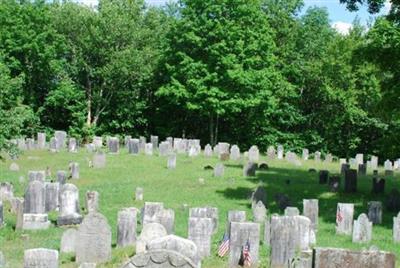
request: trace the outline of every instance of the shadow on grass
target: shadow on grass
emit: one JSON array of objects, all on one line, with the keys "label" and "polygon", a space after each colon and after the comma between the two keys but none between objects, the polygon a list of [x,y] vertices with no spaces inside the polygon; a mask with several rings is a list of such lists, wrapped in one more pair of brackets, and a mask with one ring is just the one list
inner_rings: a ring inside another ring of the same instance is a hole
[{"label": "shadow on grass", "polygon": [[255,177],[242,178],[254,183],[254,187],[248,188],[244,187],[230,188],[223,190],[217,190],[217,194],[222,194],[225,198],[232,199],[241,200],[250,207],[250,198],[252,192],[260,182],[265,186],[267,193],[267,199],[269,212],[282,214],[275,199],[275,195],[279,193],[287,195],[291,201],[291,205],[297,207],[301,212],[303,205],[303,199],[319,199],[319,217],[326,222],[335,224],[336,220],[336,215],[337,203],[355,203],[355,209],[354,220],[362,213],[367,213],[368,210],[367,205],[369,201],[379,201],[383,202],[383,221],[380,226],[389,229],[393,229],[393,217],[398,214],[390,212],[385,209],[385,203],[387,196],[393,188],[400,189],[400,181],[392,177],[386,178],[386,185],[385,194],[376,195],[371,193],[372,187],[372,176],[360,176],[358,179],[358,191],[355,193],[344,193],[344,178],[341,176],[341,182],[340,191],[337,193],[330,192],[327,184],[319,185],[319,180],[318,173],[311,173],[306,170],[278,168],[274,167],[268,170],[258,171]]}]

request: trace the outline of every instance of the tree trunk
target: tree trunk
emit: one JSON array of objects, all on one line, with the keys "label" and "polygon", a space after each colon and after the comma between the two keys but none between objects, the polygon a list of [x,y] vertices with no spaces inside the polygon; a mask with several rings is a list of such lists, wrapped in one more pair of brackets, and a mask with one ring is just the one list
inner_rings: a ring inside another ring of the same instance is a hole
[{"label": "tree trunk", "polygon": [[88,73],[86,77],[87,81],[86,91],[87,99],[87,118],[86,123],[89,128],[91,127],[92,123],[92,92],[91,83]]},{"label": "tree trunk", "polygon": [[210,139],[210,143],[213,147],[215,145],[214,140],[214,116],[211,112],[209,120],[209,127]]}]

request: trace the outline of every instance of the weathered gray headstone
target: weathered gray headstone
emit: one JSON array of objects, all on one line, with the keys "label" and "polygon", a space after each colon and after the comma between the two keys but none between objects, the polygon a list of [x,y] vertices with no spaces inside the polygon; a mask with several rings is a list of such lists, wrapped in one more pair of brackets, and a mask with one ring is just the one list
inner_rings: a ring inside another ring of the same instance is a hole
[{"label": "weathered gray headstone", "polygon": [[233,145],[230,150],[230,160],[235,161],[241,160],[240,159],[240,150],[238,146],[237,145]]},{"label": "weathered gray headstone", "polygon": [[351,235],[353,230],[353,224],[354,208],[354,204],[344,203],[339,203],[337,204],[336,223],[336,233],[339,234],[347,235]]},{"label": "weathered gray headstone", "polygon": [[221,163],[217,163],[214,169],[214,177],[223,177],[224,175],[224,169],[225,169],[223,164]]},{"label": "weathered gray headstone", "polygon": [[25,193],[24,212],[24,213],[28,213],[39,214],[45,213],[45,186],[43,182],[39,181],[33,181],[29,183]]},{"label": "weathered gray headstone", "polygon": [[264,224],[264,243],[266,246],[270,246],[271,244],[271,219],[268,217],[267,217]]},{"label": "weathered gray headstone", "polygon": [[145,154],[149,156],[153,155],[153,147],[152,143],[147,143],[145,146]]},{"label": "weathered gray headstone", "polygon": [[183,255],[176,251],[163,249],[159,250],[153,250],[145,252],[138,253],[134,256],[127,262],[120,267],[123,268],[148,268],[153,267],[153,268],[157,267],[164,268],[175,268],[179,267],[186,268],[197,268],[198,264],[193,262],[191,259]]},{"label": "weathered gray headstone", "polygon": [[245,222],[246,220],[246,211],[239,211],[236,210],[232,211],[228,211],[227,224],[226,229],[228,236],[230,233],[230,226],[232,222]]},{"label": "weathered gray headstone", "polygon": [[366,175],[367,171],[367,164],[359,164],[358,167],[358,173],[361,175]]},{"label": "weathered gray headstone", "polygon": [[135,200],[138,201],[142,201],[143,199],[143,192],[144,192],[143,188],[139,187],[137,187],[135,193]]},{"label": "weathered gray headstone", "polygon": [[139,139],[130,139],[128,142],[128,151],[130,154],[137,155],[139,154],[139,143],[140,143]]},{"label": "weathered gray headstone", "polygon": [[304,160],[308,160],[309,158],[309,150],[305,148],[302,150],[302,159]]},{"label": "weathered gray headstone", "polygon": [[158,147],[159,140],[158,136],[152,136],[150,137],[150,141],[152,145],[153,150],[154,149],[157,149]]},{"label": "weathered gray headstone", "polygon": [[284,149],[282,145],[278,145],[277,148],[277,158],[279,159],[283,159],[284,155]]},{"label": "weathered gray headstone", "polygon": [[341,168],[340,172],[342,176],[344,176],[347,169],[348,171],[350,168],[350,164],[344,163],[341,164]]},{"label": "weathered gray headstone", "polygon": [[45,171],[28,171],[28,177],[30,182],[35,181],[39,181],[44,182],[45,180],[46,174],[45,176]]},{"label": "weathered gray headstone", "polygon": [[198,251],[200,259],[201,258],[207,257],[211,255],[211,246],[212,224],[212,218],[189,218],[188,229],[188,239],[192,241],[196,244]]},{"label": "weathered gray headstone", "polygon": [[145,202],[142,215],[142,225],[144,226],[149,223],[158,222],[157,219],[157,212],[161,211],[165,208],[164,207],[163,203],[157,202]]},{"label": "weathered gray headstone", "polygon": [[299,216],[300,214],[300,212],[298,208],[296,207],[286,207],[284,211],[284,215],[287,216]]},{"label": "weathered gray headstone", "polygon": [[50,227],[50,223],[48,219],[48,215],[46,214],[33,214],[25,213],[23,214],[22,223],[22,229],[27,230],[36,230],[47,229]]},{"label": "weathered gray headstone", "polygon": [[44,133],[37,133],[37,149],[45,149],[46,145],[46,134]]},{"label": "weathered gray headstone", "polygon": [[136,244],[136,237],[137,219],[137,215],[138,211],[136,208],[132,207],[133,208],[125,208],[118,212],[117,231],[117,246],[120,247],[132,246]]},{"label": "weathered gray headstone", "polygon": [[267,207],[267,194],[264,186],[258,186],[254,192],[252,193],[251,200],[252,204],[256,204],[258,201],[262,201],[265,207]]},{"label": "weathered gray headstone", "polygon": [[259,254],[260,232],[260,226],[258,223],[244,222],[232,222],[231,225],[230,237],[229,246],[229,267],[237,267],[240,259],[243,248],[249,242],[249,254],[253,263],[257,264],[259,259]]},{"label": "weathered gray headstone", "polygon": [[318,224],[319,208],[318,199],[303,199],[303,216],[304,216],[310,219],[311,223],[311,227],[315,232],[318,228]]},{"label": "weathered gray headstone", "polygon": [[69,164],[69,168],[72,180],[73,179],[78,179],[80,178],[79,171],[79,163],[75,162],[73,162]]},{"label": "weathered gray headstone", "polygon": [[11,201],[14,196],[14,188],[12,184],[8,182],[1,182],[0,185],[0,200],[3,201]]},{"label": "weathered gray headstone", "polygon": [[101,149],[103,145],[103,141],[102,137],[98,136],[94,136],[93,139],[93,143],[95,146],[95,147],[99,149],[100,147]]},{"label": "weathered gray headstone", "polygon": [[254,204],[253,202],[252,206],[253,218],[255,222],[262,223],[264,222],[266,218],[267,210],[262,201],[258,201],[258,202]]},{"label": "weathered gray headstone", "polygon": [[108,142],[108,147],[109,153],[111,153],[115,154],[119,152],[119,139],[116,137],[109,137]]},{"label": "weathered gray headstone", "polygon": [[207,157],[212,157],[213,153],[213,152],[212,148],[210,144],[207,144],[204,149],[204,156]]},{"label": "weathered gray headstone", "polygon": [[145,251],[147,246],[149,242],[155,239],[162,237],[167,236],[167,232],[164,227],[164,226],[158,223],[151,223],[144,225],[140,235],[139,236],[137,240],[136,247],[136,253],[141,253]]},{"label": "weathered gray headstone", "polygon": [[60,192],[60,212],[57,221],[57,225],[67,225],[78,224],[82,222],[82,216],[78,213],[80,212],[79,199],[79,190],[75,185],[66,183],[62,186]]},{"label": "weathered gray headstone", "polygon": [[345,249],[335,248],[316,248],[314,251],[314,268],[338,268],[336,267],[345,268],[392,268],[396,267],[395,263],[397,259],[393,253],[373,250],[369,250],[357,251]]},{"label": "weathered gray headstone", "polygon": [[400,211],[397,216],[398,217],[393,217],[393,238],[395,243],[400,243]]},{"label": "weathered gray headstone", "polygon": [[53,211],[57,209],[59,205],[59,195],[60,185],[58,182],[52,183],[46,182],[45,185],[45,212]]},{"label": "weathered gray headstone", "polygon": [[93,161],[92,161],[94,169],[95,168],[104,168],[106,165],[106,154],[103,152],[98,152],[93,155]]},{"label": "weathered gray headstone", "polygon": [[340,188],[341,178],[340,176],[332,175],[334,176],[330,176],[328,182],[329,188],[331,192],[338,192]]},{"label": "weathered gray headstone", "polygon": [[358,218],[357,220],[354,220],[352,239],[353,243],[365,243],[371,241],[372,235],[372,222],[370,222],[366,214],[362,213]]},{"label": "weathered gray headstone", "polygon": [[54,136],[56,138],[57,144],[57,149],[60,150],[65,148],[66,147],[66,143],[67,133],[64,131],[55,131]]},{"label": "weathered gray headstone", "polygon": [[248,177],[253,176],[253,178],[256,174],[257,166],[257,164],[253,162],[248,162],[244,165],[243,170],[243,175],[244,177]]},{"label": "weathered gray headstone", "polygon": [[76,229],[72,228],[70,228],[63,232],[61,239],[60,250],[61,253],[75,253],[76,245],[76,243],[78,238],[77,236],[78,232]]},{"label": "weathered gray headstone", "polygon": [[69,152],[76,153],[78,151],[78,147],[77,142],[75,138],[70,138],[68,144],[68,150]]},{"label": "weathered gray headstone", "polygon": [[133,138],[129,135],[126,135],[124,138],[124,144],[126,149],[129,150],[129,141]]},{"label": "weathered gray headstone", "polygon": [[272,145],[268,147],[267,150],[267,155],[269,159],[274,159],[276,156],[276,152],[274,146],[273,147]]},{"label": "weathered gray headstone", "polygon": [[163,142],[161,142],[159,146],[159,155],[162,156],[168,156],[169,153],[172,153],[172,150],[169,142],[165,141]]},{"label": "weathered gray headstone", "polygon": [[19,229],[18,230],[23,228],[23,223],[24,205],[24,199],[22,198],[15,198],[14,197],[13,202],[15,208],[16,218],[16,224],[15,229]]},{"label": "weathered gray headstone", "polygon": [[258,163],[259,161],[259,150],[257,146],[253,145],[253,147],[252,145],[248,152],[248,157],[250,162]]},{"label": "weathered gray headstone", "polygon": [[176,167],[176,155],[177,154],[173,153],[168,155],[167,164],[167,168],[170,169],[175,169]]},{"label": "weathered gray headstone", "polygon": [[36,248],[34,249],[29,249],[24,251],[24,268],[57,268],[59,267],[58,260],[59,255],[57,250],[54,250],[42,248]]},{"label": "weathered gray headstone", "polygon": [[61,185],[65,184],[67,180],[67,172],[63,170],[59,170],[59,172],[58,170],[56,174],[57,178],[57,182]]},{"label": "weathered gray headstone", "polygon": [[320,162],[321,160],[321,152],[317,151],[314,153],[314,161],[316,162]]},{"label": "weathered gray headstone", "polygon": [[98,212],[99,208],[99,193],[96,191],[87,191],[86,194],[86,206],[88,213],[97,212]]},{"label": "weathered gray headstone", "polygon": [[372,193],[377,194],[383,194],[385,192],[385,188],[386,180],[382,178],[373,178],[372,183]]},{"label": "weathered gray headstone", "polygon": [[175,225],[175,214],[174,210],[170,209],[163,209],[160,211],[156,212],[156,221],[164,226],[168,234],[172,234],[174,233]]},{"label": "weathered gray headstone", "polygon": [[82,263],[86,262],[101,263],[108,262],[111,258],[111,228],[108,223],[107,219],[101,214],[96,212],[88,214],[83,220],[82,224],[79,226],[78,231],[76,247],[76,263]]},{"label": "weathered gray headstone", "polygon": [[345,184],[344,191],[347,193],[352,193],[357,192],[357,170],[351,169],[345,171]]},{"label": "weathered gray headstone", "polygon": [[368,203],[368,217],[370,221],[374,224],[381,224],[382,222],[382,202],[378,201],[371,201],[369,202]]},{"label": "weathered gray headstone", "polygon": [[217,232],[218,228],[218,218],[219,220],[218,212],[218,208],[214,207],[198,207],[194,208],[190,208],[189,213],[189,217],[192,218],[211,218],[212,220],[212,230],[213,234]]}]

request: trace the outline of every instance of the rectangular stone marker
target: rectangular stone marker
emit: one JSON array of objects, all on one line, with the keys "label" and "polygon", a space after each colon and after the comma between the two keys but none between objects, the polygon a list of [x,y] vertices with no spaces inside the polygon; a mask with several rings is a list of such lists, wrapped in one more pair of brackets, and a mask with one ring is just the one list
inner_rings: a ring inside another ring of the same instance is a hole
[{"label": "rectangular stone marker", "polygon": [[318,199],[303,199],[303,215],[311,220],[311,228],[316,232],[318,228],[318,224],[319,208]]},{"label": "rectangular stone marker", "polygon": [[79,199],[79,190],[75,185],[67,183],[62,186],[60,190],[60,210],[57,222],[59,226],[63,225],[67,225],[78,224],[82,222],[82,216],[78,213],[80,212]]},{"label": "rectangular stone marker", "polygon": [[58,170],[56,174],[57,178],[57,182],[61,185],[65,184],[67,180],[67,172],[63,170],[59,170],[59,172]]},{"label": "rectangular stone marker", "polygon": [[167,231],[168,235],[174,233],[174,226],[175,214],[173,210],[169,209],[164,209],[163,203],[155,202],[145,202],[145,205],[143,209],[142,218],[143,226],[150,223],[158,223],[164,226]]},{"label": "rectangular stone marker", "polygon": [[176,154],[174,153],[169,155],[168,154],[167,164],[167,168],[170,169],[175,169],[176,167]]},{"label": "rectangular stone marker", "polygon": [[102,148],[103,144],[103,140],[102,137],[96,136],[94,136],[93,139],[93,143],[97,149],[98,149]]},{"label": "rectangular stone marker", "polygon": [[275,159],[276,155],[276,152],[274,146],[269,146],[267,149],[267,155],[269,159]]},{"label": "rectangular stone marker", "polygon": [[217,163],[214,169],[214,177],[223,177],[224,175],[224,165],[221,163]]},{"label": "rectangular stone marker", "polygon": [[277,158],[279,159],[283,159],[284,155],[284,149],[282,145],[278,145],[277,148]]},{"label": "rectangular stone marker", "polygon": [[230,150],[230,160],[235,161],[241,160],[240,159],[240,150],[238,146],[237,145],[233,145]]},{"label": "rectangular stone marker", "polygon": [[207,257],[211,255],[211,246],[212,224],[212,218],[189,218],[188,229],[188,239],[192,241],[196,244],[198,251],[199,256],[202,260],[202,258]]},{"label": "rectangular stone marker", "polygon": [[48,214],[33,214],[25,213],[23,214],[22,225],[22,229],[27,230],[35,230],[48,229],[50,226],[50,222],[48,219]]},{"label": "rectangular stone marker", "polygon": [[117,246],[120,247],[132,246],[136,244],[136,239],[137,219],[137,215],[138,211],[136,208],[132,207],[133,208],[125,208],[118,212],[117,231]]},{"label": "rectangular stone marker", "polygon": [[130,141],[132,137],[130,135],[126,135],[124,138],[124,144],[126,149],[130,148],[129,147],[129,141]]},{"label": "rectangular stone marker", "polygon": [[163,203],[159,202],[145,202],[142,214],[142,224],[143,226],[149,223],[156,222],[157,222],[157,212],[161,211],[165,208],[164,207]]},{"label": "rectangular stone marker", "polygon": [[212,157],[213,153],[213,152],[212,148],[210,144],[207,144],[204,149],[204,156],[207,157]]},{"label": "rectangular stone marker", "polygon": [[164,226],[167,232],[167,234],[173,234],[175,229],[174,226],[175,218],[175,214],[174,210],[170,209],[163,209],[163,210],[156,212],[156,222],[159,223]]},{"label": "rectangular stone marker", "polygon": [[116,137],[110,137],[108,140],[108,147],[109,153],[115,154],[119,153],[119,139]]},{"label": "rectangular stone marker", "polygon": [[327,184],[328,182],[329,175],[329,171],[327,170],[320,170],[319,173],[319,184]]},{"label": "rectangular stone marker", "polygon": [[139,139],[130,139],[128,143],[128,150],[129,154],[136,155],[140,154],[139,153],[139,146],[140,142]]},{"label": "rectangular stone marker", "polygon": [[370,221],[374,224],[381,224],[382,222],[382,202],[378,201],[371,201],[369,202],[368,203],[368,217]]},{"label": "rectangular stone marker", "polygon": [[163,141],[165,142],[161,142],[159,146],[159,156],[164,156],[162,157],[169,155],[167,154],[172,153],[172,149],[171,151],[169,142]]},{"label": "rectangular stone marker", "polygon": [[16,227],[14,228],[18,229],[18,230],[23,228],[23,224],[24,206],[24,199],[22,198],[14,198],[13,202],[15,203],[16,220]]},{"label": "rectangular stone marker", "polygon": [[246,211],[239,211],[236,210],[232,211],[228,211],[227,223],[226,226],[227,234],[230,234],[230,226],[232,222],[245,222],[246,220]]},{"label": "rectangular stone marker", "polygon": [[299,216],[300,214],[300,212],[298,208],[296,207],[286,207],[284,211],[284,215],[287,216]]},{"label": "rectangular stone marker", "polygon": [[103,152],[98,152],[93,155],[93,161],[92,161],[94,169],[95,168],[104,168],[106,165],[106,154]]},{"label": "rectangular stone marker", "polygon": [[75,254],[76,245],[77,237],[77,230],[73,228],[70,228],[63,232],[63,233],[60,244],[60,252],[63,253],[71,253]]},{"label": "rectangular stone marker", "polygon": [[357,166],[358,165],[363,164],[364,162],[364,155],[362,154],[357,154],[355,158]]},{"label": "rectangular stone marker", "polygon": [[189,217],[192,218],[211,218],[212,220],[212,231],[214,235],[217,232],[218,228],[218,218],[219,220],[218,212],[218,208],[214,207],[198,207],[196,208],[190,208],[189,213]]},{"label": "rectangular stone marker", "polygon": [[70,138],[68,144],[68,151],[72,153],[76,153],[78,151],[78,147],[77,142],[75,138]]},{"label": "rectangular stone marker", "polygon": [[243,176],[246,177],[252,177],[256,176],[257,164],[253,162],[248,162],[244,165],[243,170]]},{"label": "rectangular stone marker", "polygon": [[353,169],[350,169],[345,171],[345,180],[344,191],[347,193],[352,193],[357,192],[357,170]]},{"label": "rectangular stone marker", "polygon": [[142,201],[143,199],[143,188],[139,187],[137,187],[135,193],[135,200],[138,201]]},{"label": "rectangular stone marker", "polygon": [[270,268],[287,267],[288,263],[291,263],[297,252],[309,250],[310,246],[311,221],[307,217],[301,216],[283,216],[273,215],[271,219],[271,245]]},{"label": "rectangular stone marker", "polygon": [[305,161],[309,159],[309,150],[305,148],[305,149],[302,150],[302,159],[305,160]]},{"label": "rectangular stone marker", "polygon": [[48,212],[53,211],[57,209],[59,205],[59,193],[60,185],[58,182],[52,183],[46,182],[45,185],[45,212]]},{"label": "rectangular stone marker", "polygon": [[151,136],[150,138],[150,142],[152,145],[152,147],[154,150],[158,148],[159,142],[159,137],[157,136]]},{"label": "rectangular stone marker", "polygon": [[87,191],[86,194],[86,206],[88,213],[98,212],[99,210],[99,193],[96,191]]},{"label": "rectangular stone marker", "polygon": [[69,164],[69,169],[71,176],[72,179],[79,179],[80,175],[79,177],[79,163],[75,162],[73,162]]},{"label": "rectangular stone marker", "polygon": [[50,152],[55,153],[59,151],[58,147],[57,149],[57,143],[58,145],[57,139],[55,137],[51,137],[50,140],[49,144],[49,148]]},{"label": "rectangular stone marker", "polygon": [[316,162],[320,162],[321,160],[321,152],[317,151],[314,153],[314,161]]},{"label": "rectangular stone marker", "polygon": [[364,250],[362,251],[358,251],[336,248],[314,248],[314,268],[378,268],[392,268],[396,267],[395,262],[395,255],[391,253],[387,252],[371,250],[371,251]]},{"label": "rectangular stone marker", "polygon": [[378,157],[374,156],[371,156],[371,169],[376,170],[378,167]]},{"label": "rectangular stone marker", "polygon": [[42,214],[45,213],[45,186],[43,182],[39,181],[33,181],[29,183],[25,193],[24,213]]},{"label": "rectangular stone marker", "polygon": [[146,142],[147,144],[146,137],[140,136],[139,139],[140,143],[139,141],[139,148],[140,152],[144,152],[145,150]]},{"label": "rectangular stone marker", "polygon": [[385,191],[385,179],[381,178],[373,178],[372,183],[372,193],[377,194],[383,194]]},{"label": "rectangular stone marker", "polygon": [[54,136],[56,138],[57,144],[57,150],[60,150],[65,148],[66,147],[66,143],[67,133],[64,131],[55,131]]},{"label": "rectangular stone marker", "polygon": [[26,148],[27,150],[31,150],[35,149],[35,143],[34,139],[30,138],[27,138],[26,141]]},{"label": "rectangular stone marker", "polygon": [[332,163],[333,159],[332,153],[331,155],[330,153],[326,155],[325,158],[325,162],[328,163]]},{"label": "rectangular stone marker", "polygon": [[353,243],[366,243],[371,241],[372,235],[372,222],[370,222],[366,214],[362,213],[358,218],[357,220],[354,220],[353,230],[352,239]]},{"label": "rectangular stone marker", "polygon": [[393,217],[393,238],[395,243],[400,243],[400,211],[397,216],[398,217]]},{"label": "rectangular stone marker", "polygon": [[29,182],[35,181],[39,181],[43,182],[45,181],[45,177],[46,177],[45,171],[28,171],[28,174]]},{"label": "rectangular stone marker", "polygon": [[58,263],[58,259],[59,255],[57,250],[54,250],[42,248],[37,248],[33,249],[29,249],[24,251],[24,268],[57,268],[59,267]]},{"label": "rectangular stone marker", "polygon": [[344,203],[338,203],[337,207],[336,220],[336,233],[339,234],[348,235],[352,235],[353,227],[354,206],[354,204]]},{"label": "rectangular stone marker", "polygon": [[252,267],[256,267],[258,263],[259,259],[259,254],[260,232],[260,226],[258,223],[244,222],[231,222],[231,228],[229,246],[229,267],[237,267],[242,254],[243,248],[246,244],[248,242],[250,246],[249,253],[251,257],[252,263]]},{"label": "rectangular stone marker", "polygon": [[153,155],[153,147],[152,143],[147,143],[145,146],[145,154],[149,156]]},{"label": "rectangular stone marker", "polygon": [[262,201],[261,200],[256,203],[252,203],[253,220],[256,222],[261,223],[263,223],[266,219],[267,214],[267,210]]},{"label": "rectangular stone marker", "polygon": [[46,145],[46,134],[44,133],[37,133],[37,149],[45,149]]},{"label": "rectangular stone marker", "polygon": [[361,175],[366,175],[367,173],[367,165],[365,164],[359,164],[358,167],[358,173]]},{"label": "rectangular stone marker", "polygon": [[102,263],[107,262],[111,260],[111,228],[108,223],[107,219],[101,214],[96,212],[87,215],[78,229],[77,241],[76,246],[76,263]]},{"label": "rectangular stone marker", "polygon": [[257,146],[253,145],[253,147],[252,145],[248,152],[248,157],[250,162],[258,163],[259,161],[259,150]]}]

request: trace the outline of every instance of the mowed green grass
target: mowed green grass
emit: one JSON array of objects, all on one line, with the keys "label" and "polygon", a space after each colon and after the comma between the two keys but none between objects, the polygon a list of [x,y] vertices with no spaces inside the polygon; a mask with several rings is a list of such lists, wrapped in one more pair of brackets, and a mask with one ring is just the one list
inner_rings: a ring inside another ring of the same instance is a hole
[{"label": "mowed green grass", "polygon": [[[261,183],[265,185],[268,195],[268,205],[269,213],[284,213],[277,207],[274,197],[278,192],[289,195],[293,205],[302,210],[302,199],[319,198],[319,230],[317,236],[317,246],[362,249],[374,245],[385,251],[390,251],[400,257],[400,245],[393,243],[392,236],[393,214],[384,210],[383,225],[373,227],[373,238],[370,244],[352,244],[351,237],[335,235],[335,224],[336,206],[338,202],[349,202],[355,204],[355,217],[367,210],[367,202],[377,200],[384,201],[385,195],[371,196],[371,175],[358,178],[358,194],[330,193],[326,185],[318,185],[318,174],[308,172],[308,168],[327,169],[334,173],[338,173],[340,164],[334,163],[327,165],[315,163],[311,160],[306,162],[299,168],[283,160],[268,160],[264,155],[260,160],[268,162],[270,169],[266,171],[258,171],[256,177],[243,178],[241,163],[229,161],[225,163],[225,174],[223,178],[212,177],[212,170],[203,170],[205,165],[214,165],[219,161],[216,157],[212,158],[199,157],[192,159],[184,155],[179,155],[177,159],[177,168],[171,171],[166,168],[166,158],[157,156],[131,156],[124,149],[117,155],[107,155],[107,166],[103,169],[89,168],[88,161],[93,157],[82,148],[78,154],[63,152],[55,154],[47,151],[27,151],[16,161],[20,167],[20,172],[9,172],[10,160],[0,163],[0,181],[13,182],[16,196],[23,196],[27,183],[28,170],[43,170],[50,167],[54,178],[57,170],[68,170],[69,161],[79,162],[80,168],[80,179],[68,182],[75,184],[79,189],[81,207],[85,207],[85,194],[89,189],[100,192],[100,212],[105,215],[112,229],[113,252],[111,262],[98,267],[118,267],[130,257],[134,255],[134,248],[115,249],[116,237],[117,212],[124,207],[142,208],[145,201],[155,201],[164,202],[164,207],[175,209],[175,233],[180,236],[187,237],[188,210],[183,208],[183,204],[193,207],[202,206],[216,206],[219,210],[219,230],[212,240],[212,256],[202,262],[202,266],[206,268],[227,267],[227,258],[219,258],[216,254],[218,244],[224,232],[228,210],[247,210],[247,219],[252,220],[249,197],[252,191]],[[22,267],[24,249],[41,247],[59,250],[61,236],[65,229],[54,226],[57,216],[56,212],[49,215],[54,224],[50,229],[41,231],[14,231],[15,216],[9,212],[9,204],[5,204],[5,226],[0,229],[0,250],[4,253],[8,267]],[[260,267],[268,267],[269,248],[262,244],[260,248]],[[77,267],[73,260],[73,256],[62,254],[60,258],[61,267]],[[387,178],[386,193],[395,188],[400,188],[399,177]],[[144,202],[134,201],[135,187],[144,187]],[[198,181],[199,177],[205,179],[205,184],[201,185]],[[26,179],[20,184],[20,176]],[[290,184],[285,183],[290,179]]]}]

